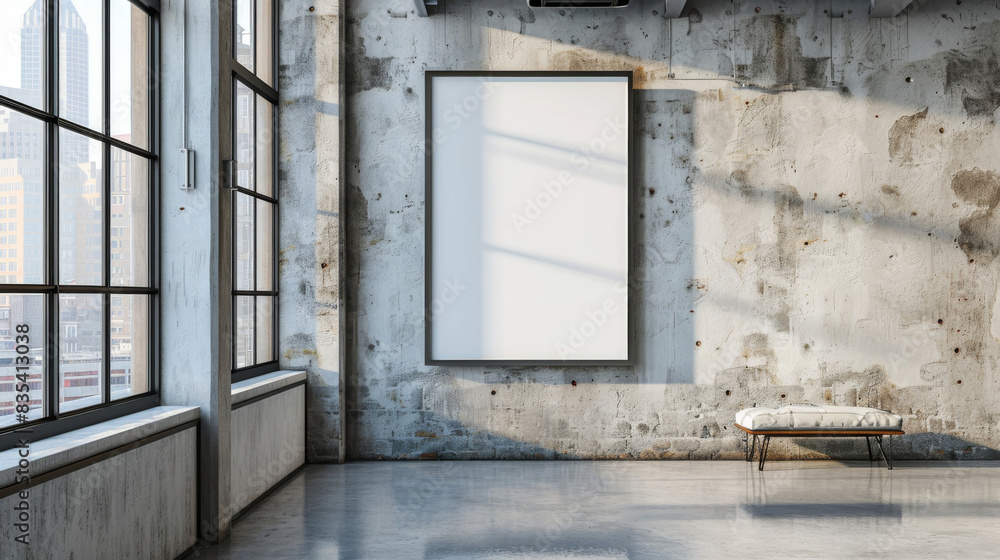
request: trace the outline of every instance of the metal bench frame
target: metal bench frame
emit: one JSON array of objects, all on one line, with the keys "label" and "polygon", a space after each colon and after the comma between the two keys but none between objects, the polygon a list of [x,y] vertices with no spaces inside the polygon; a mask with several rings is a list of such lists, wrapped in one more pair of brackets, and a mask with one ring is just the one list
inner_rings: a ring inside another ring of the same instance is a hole
[{"label": "metal bench frame", "polygon": [[[746,449],[745,454],[747,462],[753,462],[755,451],[759,450],[759,470],[763,471],[771,437],[865,437],[870,461],[876,461],[871,444],[872,438],[876,442],[881,460],[886,462],[888,470],[892,470],[892,436],[905,434],[903,430],[889,429],[779,429],[752,430],[735,423],[736,427],[745,432]],[[888,443],[888,455],[883,447],[883,436],[889,436]]]}]

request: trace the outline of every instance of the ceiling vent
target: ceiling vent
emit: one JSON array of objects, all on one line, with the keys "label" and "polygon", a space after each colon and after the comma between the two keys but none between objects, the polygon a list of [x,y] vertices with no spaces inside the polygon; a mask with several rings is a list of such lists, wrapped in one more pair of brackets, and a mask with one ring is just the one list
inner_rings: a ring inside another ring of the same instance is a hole
[{"label": "ceiling vent", "polygon": [[528,0],[528,6],[532,8],[615,8],[624,7],[629,4],[629,0]]}]

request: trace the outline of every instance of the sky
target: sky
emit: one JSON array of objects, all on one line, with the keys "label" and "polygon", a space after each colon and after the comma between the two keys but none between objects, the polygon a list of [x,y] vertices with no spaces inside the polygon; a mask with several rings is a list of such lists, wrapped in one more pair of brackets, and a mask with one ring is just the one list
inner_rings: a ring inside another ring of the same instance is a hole
[{"label": "sky", "polygon": [[[0,85],[11,87],[20,87],[20,34],[24,14],[35,0],[0,0]],[[103,0],[71,0],[86,23],[89,42],[89,63],[91,67],[91,79],[89,85],[90,115],[93,127],[97,125],[96,118],[99,114],[101,106],[101,82],[94,77],[93,69],[100,67],[102,52],[101,35]],[[126,0],[111,0],[111,27],[115,37],[114,45],[128,45],[131,4]],[[128,106],[130,102],[129,92],[131,87],[129,83],[113,83],[111,94],[113,111],[116,104]],[[112,66],[126,67],[130,62],[128,48],[111,48]],[[113,134],[120,132],[113,130]]]}]

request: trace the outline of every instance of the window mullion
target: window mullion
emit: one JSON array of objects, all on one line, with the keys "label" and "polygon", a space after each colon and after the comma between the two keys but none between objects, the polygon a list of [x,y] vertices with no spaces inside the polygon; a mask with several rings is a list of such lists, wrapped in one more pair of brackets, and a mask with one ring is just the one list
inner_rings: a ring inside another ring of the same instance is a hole
[{"label": "window mullion", "polygon": [[58,271],[59,240],[58,235],[58,219],[60,208],[58,197],[58,183],[59,149],[58,126],[51,122],[46,125],[46,161],[52,162],[45,167],[44,180],[45,213],[47,221],[46,234],[47,238],[43,249],[46,253],[46,274],[50,285],[54,286],[54,290],[45,295],[46,314],[45,336],[46,350],[43,354],[43,377],[45,381],[43,392],[47,410],[44,416],[58,419],[59,415],[58,399],[59,395],[58,373],[59,347],[59,304]]},{"label": "window mullion", "polygon": [[103,131],[107,137],[111,137],[110,87],[111,75],[110,53],[111,47],[110,6],[110,0],[104,0],[103,5],[103,34],[102,39],[103,53],[103,100]]},{"label": "window mullion", "polygon": [[[111,144],[102,143],[102,152],[104,173],[101,187],[102,197],[101,203],[103,219],[102,239],[103,271],[102,285],[107,289],[112,286],[111,239],[111,203],[112,179],[115,171],[111,166]],[[103,55],[103,96],[102,101],[104,109],[103,131],[107,137],[111,137],[111,115],[110,88],[112,67],[110,59],[112,31],[110,21],[110,0],[103,0],[103,35],[102,39]],[[112,295],[106,291],[102,296],[102,352],[103,356],[101,373],[103,381],[102,394],[102,404],[111,404],[111,309]]]},{"label": "window mullion", "polygon": [[[272,325],[270,334],[272,349],[272,359],[277,360],[279,355],[278,338],[278,324],[279,302],[277,294],[279,290],[278,278],[279,218],[279,208],[277,202],[279,196],[278,187],[278,152],[279,146],[277,104],[270,104],[271,120],[271,163],[270,168],[271,194],[275,202],[271,206],[271,248],[272,252],[271,261],[271,289],[276,294],[271,300]],[[272,39],[272,49],[277,49],[277,2],[272,4],[272,27],[274,35]],[[272,56],[272,80],[277,86],[277,52]]]},{"label": "window mullion", "polygon": [[249,4],[250,16],[251,38],[250,53],[250,57],[252,61],[255,75],[259,71],[257,56],[257,44],[258,40],[257,27],[257,0],[250,0]]},{"label": "window mullion", "polygon": [[241,64],[233,57],[232,64],[233,74],[237,79],[252,91],[260,95],[272,103],[278,103],[278,94],[276,89],[270,86]]},{"label": "window mullion", "polygon": [[[148,72],[146,78],[147,113],[148,149],[156,154],[160,152],[159,128],[158,123],[160,112],[159,103],[155,101],[159,95],[158,79],[160,72],[159,62],[155,53],[159,52],[160,40],[160,27],[157,19],[150,17],[147,21],[147,35],[150,47],[146,51]],[[159,162],[151,159],[147,167],[148,185],[147,199],[148,224],[147,235],[148,287],[157,289],[160,284],[160,263],[161,259],[159,237],[154,232],[159,232],[161,216],[158,202],[160,187],[158,172]],[[149,392],[159,393],[160,383],[160,351],[159,347],[160,333],[159,320],[160,314],[159,297],[148,296],[147,333],[149,341],[147,345],[147,388]],[[189,148],[186,144],[181,148]]]},{"label": "window mullion", "polygon": [[59,23],[58,0],[48,0],[47,7],[47,51],[44,57],[48,64],[45,73],[45,82],[43,86],[46,90],[48,105],[46,109],[53,115],[59,115],[59,104],[58,94],[59,86],[58,79]]},{"label": "window mullion", "polygon": [[102,391],[103,397],[103,405],[110,404],[111,400],[110,371],[111,373],[111,357],[110,353],[111,341],[111,334],[110,330],[111,318],[111,293],[103,293],[102,298],[103,305],[102,326],[104,331],[103,342],[103,348],[104,358],[102,361],[103,368],[101,374],[104,382]]},{"label": "window mullion", "polygon": [[[252,227],[249,233],[252,238],[252,255],[250,262],[253,271],[252,280],[252,290],[256,293],[259,284],[258,279],[259,270],[257,265],[258,255],[257,231],[259,226],[257,213],[258,201],[257,197],[251,197],[252,209]],[[252,170],[254,179],[253,183],[255,192],[259,190],[257,146],[259,121],[257,111],[257,94],[252,94],[250,99],[252,100],[248,109],[253,116],[253,125],[251,133],[250,151],[254,154],[253,160],[254,164]],[[258,330],[257,295],[252,298],[252,346],[253,350],[252,357],[252,364],[257,365],[259,358],[257,341],[258,339]],[[256,26],[256,5],[253,5],[253,25]],[[253,56],[256,56],[256,34],[254,34]]]},{"label": "window mullion", "polygon": [[104,381],[103,394],[103,403],[108,405],[111,401],[111,350],[111,293],[107,290],[112,287],[111,264],[111,198],[113,170],[111,166],[111,152],[113,148],[106,143],[102,147],[103,166],[105,170],[101,187],[102,196],[103,232],[102,246],[103,252],[103,285],[105,292],[102,297],[103,305],[102,325],[103,333],[103,366],[102,373]]},{"label": "window mullion", "polygon": [[[43,374],[45,381],[43,392],[48,411],[44,416],[54,419],[59,419],[59,347],[59,318],[58,257],[59,245],[58,220],[60,208],[58,197],[58,183],[60,159],[58,126],[53,119],[46,122],[46,147],[48,151],[45,161],[49,162],[44,171],[46,205],[45,210],[49,222],[46,229],[47,238],[43,250],[47,252],[46,274],[49,284],[56,286],[55,291],[46,295],[46,349],[44,353]],[[44,83],[46,99],[46,108],[51,115],[59,115],[58,81],[59,33],[58,0],[47,0],[46,43]]]},{"label": "window mullion", "polygon": [[[238,346],[239,332],[237,319],[238,315],[238,303],[239,299],[235,293],[235,289],[238,285],[238,270],[237,231],[238,194],[234,191],[230,194],[231,206],[231,240],[230,247],[232,266],[231,284],[233,293],[231,296],[231,336],[232,342],[231,346],[232,366],[235,370],[238,358],[237,349]],[[236,103],[233,104],[234,127],[235,129]],[[234,84],[234,100],[235,98],[235,82]],[[235,141],[233,148],[235,155]]]}]

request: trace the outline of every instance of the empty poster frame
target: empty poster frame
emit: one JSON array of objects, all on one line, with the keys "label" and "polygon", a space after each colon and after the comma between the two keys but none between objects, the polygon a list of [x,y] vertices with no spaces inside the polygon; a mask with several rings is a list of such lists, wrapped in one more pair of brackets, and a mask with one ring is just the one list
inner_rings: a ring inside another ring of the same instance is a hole
[{"label": "empty poster frame", "polygon": [[429,365],[631,365],[633,355],[630,288],[632,233],[632,73],[628,72],[483,72],[427,71],[425,77],[425,362]]}]

